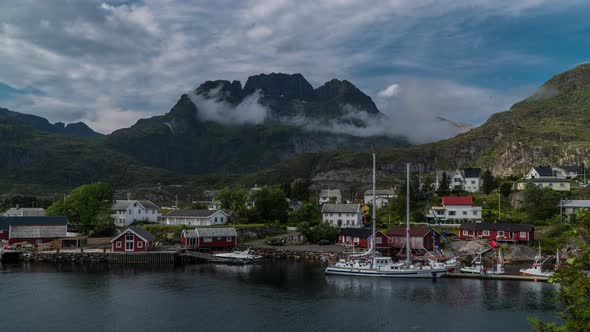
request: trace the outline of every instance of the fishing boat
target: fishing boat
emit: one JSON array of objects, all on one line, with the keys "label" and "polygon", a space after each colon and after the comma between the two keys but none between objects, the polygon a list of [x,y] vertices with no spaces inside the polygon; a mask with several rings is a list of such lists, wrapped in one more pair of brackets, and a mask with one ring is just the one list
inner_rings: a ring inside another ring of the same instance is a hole
[{"label": "fishing boat", "polygon": [[501,248],[498,248],[498,260],[496,266],[490,269],[486,268],[483,262],[482,255],[494,248],[487,248],[477,254],[475,258],[472,261],[470,266],[467,266],[460,269],[462,273],[476,274],[487,275],[502,275],[505,273],[503,265],[504,265],[504,262],[501,250]]},{"label": "fishing boat", "polygon": [[[337,262],[333,265],[326,267],[325,274],[331,275],[338,275],[372,277],[405,278],[438,278],[443,276],[448,270],[442,266],[433,266],[429,264],[412,264],[411,259],[410,238],[410,227],[409,218],[410,214],[409,203],[409,175],[410,165],[408,162],[407,167],[407,186],[406,205],[407,213],[406,220],[407,224],[406,231],[406,259],[405,263],[394,263],[391,257],[385,257],[378,255],[375,249],[376,219],[376,209],[373,209],[372,235],[370,249],[367,253],[350,257],[348,260],[342,259]],[[375,193],[376,181],[376,157],[373,153],[373,182],[372,186],[373,196],[373,206],[376,206],[375,201],[376,197]]]},{"label": "fishing boat", "polygon": [[[533,263],[530,268],[524,269],[520,269],[520,274],[528,276],[549,277],[553,275],[554,271],[542,271],[542,265],[550,258],[549,256],[542,261],[542,255],[540,243],[539,244],[539,248]],[[556,257],[556,264],[555,268],[557,269],[559,262],[559,250],[557,250]]]}]

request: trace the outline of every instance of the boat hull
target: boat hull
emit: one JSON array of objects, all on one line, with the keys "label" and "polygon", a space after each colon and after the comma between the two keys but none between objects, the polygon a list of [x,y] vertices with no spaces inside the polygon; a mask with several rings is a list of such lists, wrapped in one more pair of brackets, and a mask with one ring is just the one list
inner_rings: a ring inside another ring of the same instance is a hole
[{"label": "boat hull", "polygon": [[429,269],[409,271],[393,271],[379,270],[363,269],[347,268],[327,267],[324,274],[331,275],[356,276],[367,277],[396,278],[438,278],[443,276],[448,271],[445,269]]},{"label": "boat hull", "polygon": [[521,268],[520,273],[525,276],[540,277],[551,277],[553,273],[554,272],[541,272],[530,269],[522,269]]}]

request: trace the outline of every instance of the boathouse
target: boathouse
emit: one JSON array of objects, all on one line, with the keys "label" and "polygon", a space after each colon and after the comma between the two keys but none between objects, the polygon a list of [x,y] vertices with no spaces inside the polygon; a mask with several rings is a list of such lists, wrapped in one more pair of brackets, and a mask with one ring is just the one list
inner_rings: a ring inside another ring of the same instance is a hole
[{"label": "boathouse", "polygon": [[27,242],[36,245],[43,243],[51,242],[57,239],[66,237],[67,233],[67,218],[62,216],[21,216],[19,217],[0,217],[0,240],[8,240],[10,244],[17,242]]},{"label": "boathouse", "polygon": [[[438,232],[434,231],[427,227],[412,227],[410,230],[410,247],[414,250],[424,250],[432,251],[434,248],[434,243],[439,243],[440,235]],[[390,227],[387,232],[390,240],[389,244],[391,248],[398,249],[405,248],[406,240],[406,227]]]},{"label": "boathouse", "polygon": [[192,248],[225,249],[233,248],[237,246],[237,233],[234,227],[223,227],[219,228],[199,228],[184,230],[181,235],[181,244],[186,247]]},{"label": "boathouse", "polygon": [[112,252],[145,252],[150,250],[154,247],[155,237],[151,233],[144,229],[137,226],[133,226],[128,228],[120,234],[111,240],[111,248]]},{"label": "boathouse", "polygon": [[533,225],[529,224],[497,223],[468,223],[464,224],[461,224],[459,237],[462,239],[472,239],[476,238],[493,240],[501,242],[512,242],[529,243],[534,241],[534,233],[535,229]]},{"label": "boathouse", "polygon": [[[369,248],[372,238],[372,230],[367,228],[343,228],[340,233],[338,243],[340,244],[353,246],[363,248]],[[377,230],[376,235],[376,247],[377,249],[389,247],[389,237],[385,234]]]}]

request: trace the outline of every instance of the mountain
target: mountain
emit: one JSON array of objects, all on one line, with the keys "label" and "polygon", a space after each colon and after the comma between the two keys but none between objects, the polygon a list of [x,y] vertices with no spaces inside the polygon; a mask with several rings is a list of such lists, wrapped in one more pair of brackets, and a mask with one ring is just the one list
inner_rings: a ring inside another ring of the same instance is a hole
[{"label": "mountain", "polygon": [[460,133],[465,133],[477,127],[471,124],[458,122],[453,121],[440,116],[438,116],[435,118],[441,122],[449,124],[454,127],[458,129]]},{"label": "mountain", "polygon": [[[144,166],[126,155],[106,149],[100,144],[92,139],[68,136],[67,131],[71,134],[81,127],[83,131],[88,127],[65,126],[60,130],[55,127],[48,127],[45,119],[0,109],[0,169],[0,187],[4,193],[10,189],[16,187],[27,192],[34,192],[42,190],[57,190],[61,188],[70,188],[78,185],[95,181],[107,181],[114,184],[129,186],[171,177],[169,172],[154,169]],[[54,130],[64,132],[59,134],[50,132]]]},{"label": "mountain", "polygon": [[348,81],[332,80],[315,90],[301,74],[270,73],[249,77],[243,88],[240,81],[206,81],[191,93],[182,95],[174,107],[165,115],[140,120],[130,128],[118,130],[104,138],[104,143],[108,148],[131,156],[149,166],[165,169],[184,174],[203,174],[215,172],[245,173],[261,169],[303,153],[333,150],[352,151],[364,151],[410,145],[403,137],[369,136],[365,137],[349,134],[348,130],[363,130],[367,121],[383,116],[369,97]]},{"label": "mountain", "polygon": [[[378,153],[378,162],[381,174],[404,173],[406,162],[411,162],[415,170],[430,171],[439,168],[477,166],[489,169],[496,175],[523,175],[532,165],[553,164],[572,164],[577,165],[590,160],[590,64],[584,64],[550,78],[533,96],[515,104],[507,111],[494,114],[482,125],[450,139],[433,143],[409,147],[391,149]],[[359,171],[370,167],[370,156],[366,153],[335,153],[324,154],[306,154],[257,173],[253,180],[259,183],[272,182],[297,177],[308,177],[324,183],[347,182],[353,183],[359,179]]]},{"label": "mountain", "polygon": [[19,119],[33,128],[44,132],[62,134],[75,137],[93,137],[102,135],[93,130],[82,122],[66,124],[59,122],[52,124],[46,119],[38,116],[10,111],[10,110],[0,107],[0,117],[13,117]]}]

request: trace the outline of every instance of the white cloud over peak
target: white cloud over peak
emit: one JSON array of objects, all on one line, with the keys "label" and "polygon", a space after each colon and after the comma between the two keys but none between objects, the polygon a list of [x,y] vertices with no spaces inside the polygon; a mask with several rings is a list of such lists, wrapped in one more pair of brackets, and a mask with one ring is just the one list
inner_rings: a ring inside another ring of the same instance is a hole
[{"label": "white cloud over peak", "polygon": [[392,84],[388,86],[377,94],[381,97],[389,98],[397,95],[399,91],[399,85],[397,84]]}]

